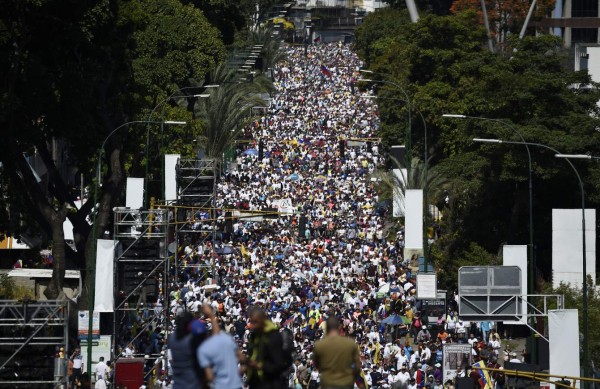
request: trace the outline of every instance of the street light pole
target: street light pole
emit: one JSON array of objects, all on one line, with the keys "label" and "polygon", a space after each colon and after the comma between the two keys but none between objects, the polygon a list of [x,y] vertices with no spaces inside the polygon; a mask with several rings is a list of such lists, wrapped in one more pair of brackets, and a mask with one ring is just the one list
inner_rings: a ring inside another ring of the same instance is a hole
[{"label": "street light pole", "polygon": [[[600,158],[587,155],[570,155],[557,153],[555,157],[565,159],[575,172],[579,181],[581,194],[582,220],[582,239],[583,261],[582,265],[583,279],[582,291],[583,295],[583,338],[584,336],[583,343],[583,373],[585,377],[588,377],[589,371],[589,345],[588,341],[589,329],[588,306],[587,274],[586,251],[586,241],[585,204],[585,199],[583,182],[579,174],[570,160],[571,159],[600,159]],[[587,386],[587,382],[583,384]]]},{"label": "street light pole", "polygon": [[[589,353],[589,339],[588,335],[589,331],[588,314],[587,272],[586,237],[585,206],[585,194],[583,182],[577,169],[570,160],[572,158],[580,158],[580,155],[571,155],[563,154],[554,148],[544,144],[528,142],[516,142],[493,139],[482,139],[474,138],[474,142],[533,146],[543,148],[551,151],[555,153],[555,157],[562,158],[568,163],[577,178],[579,185],[581,197],[582,225],[582,262],[583,283],[582,287],[583,299],[583,307],[582,311],[583,321],[583,373],[584,377],[588,377]],[[588,159],[592,159],[594,157],[588,156],[584,156]]]},{"label": "street light pole", "polygon": [[[423,243],[424,253],[424,271],[428,273],[428,248],[429,244],[428,239],[428,218],[429,214],[428,191],[428,152],[427,129],[427,124],[423,114],[416,106],[413,105],[409,108],[415,109],[419,115],[422,121],[424,130],[424,168],[423,187],[424,209]],[[381,99],[401,101],[410,104],[409,100],[406,100],[398,98],[390,98],[374,96],[363,96],[366,98]],[[406,177],[406,184],[408,187],[408,177]]]},{"label": "street light pole", "polygon": [[[423,194],[423,216],[424,220],[423,227],[423,252],[424,272],[428,272],[428,216],[429,212],[428,195],[428,157],[427,130],[424,118],[420,110],[416,109],[423,121],[424,125],[424,171]],[[412,154],[412,105],[410,97],[404,88],[396,82],[385,80],[359,79],[358,81],[377,83],[388,84],[392,85],[400,90],[404,95],[406,99],[397,99],[391,98],[389,99],[403,101],[407,104],[408,118],[408,125],[405,136],[405,163],[407,171],[406,183],[406,187],[409,188],[408,178],[411,176]],[[362,68],[361,73],[374,74],[382,76],[387,76],[387,75],[363,69]]]},{"label": "street light pole", "polygon": [[[395,82],[387,80],[382,80],[362,79],[356,80],[358,81],[376,83],[392,85],[400,90],[404,94],[406,101],[407,105],[408,117],[408,126],[405,135],[405,142],[406,152],[405,161],[406,167],[408,172],[410,172],[412,162],[412,158],[411,141],[412,134],[411,101],[410,97],[406,91],[402,86]],[[365,69],[359,71],[363,73],[374,74],[379,74]],[[407,178],[409,175],[407,173]]]},{"label": "street light pole", "polygon": [[[101,172],[102,154],[108,140],[120,129],[135,124],[143,123],[146,124],[162,124],[163,122],[145,120],[145,121],[136,120],[124,123],[117,127],[109,133],[103,141],[98,151],[96,170],[96,179],[94,185],[92,223],[92,239],[90,249],[90,255],[92,259],[92,263],[88,269],[88,274],[90,286],[88,301],[88,322],[87,345],[87,373],[91,376],[93,328],[93,317],[95,301],[95,270],[97,257],[96,256],[97,216],[99,209],[94,209],[98,206],[98,193],[101,180]],[[184,125],[187,122],[175,121],[167,121],[163,124]]]},{"label": "street light pole", "polygon": [[[528,269],[528,293],[533,294],[536,289],[536,279],[535,275],[536,271],[536,265],[534,243],[533,199],[532,161],[530,148],[521,132],[516,129],[516,127],[509,122],[501,119],[490,118],[457,114],[443,114],[443,118],[448,118],[474,120],[485,121],[497,123],[511,130],[519,137],[521,141],[520,143],[525,146],[528,158],[528,186],[529,208],[529,244],[528,250],[529,254]],[[532,362],[537,361],[537,346],[534,340],[533,340],[531,346]],[[535,317],[530,319],[534,321]],[[536,339],[535,338],[532,333],[533,339]]]}]

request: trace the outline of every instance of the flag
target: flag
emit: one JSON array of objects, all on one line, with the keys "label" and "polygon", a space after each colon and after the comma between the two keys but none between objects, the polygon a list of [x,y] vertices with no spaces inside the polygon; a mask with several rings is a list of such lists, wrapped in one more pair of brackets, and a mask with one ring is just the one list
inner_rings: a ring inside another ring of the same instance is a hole
[{"label": "flag", "polygon": [[474,368],[477,368],[479,374],[480,374],[481,378],[479,381],[479,383],[482,389],[493,389],[492,381],[488,370],[484,370],[480,368],[486,368],[485,362],[483,360],[478,362],[473,365]]},{"label": "flag", "polygon": [[361,368],[359,375],[356,379],[356,384],[359,388],[368,389],[368,385],[366,377],[364,372]]},{"label": "flag", "polygon": [[282,327],[286,327],[288,326],[295,321],[296,317],[294,314],[293,316],[289,318],[289,319],[284,322],[283,321]]},{"label": "flag", "polygon": [[313,41],[315,43],[319,43],[321,41],[321,37],[320,35],[316,37]]},{"label": "flag", "polygon": [[380,360],[380,349],[381,347],[379,342],[377,342],[375,348],[373,359],[373,360],[376,365],[379,364]]},{"label": "flag", "polygon": [[328,68],[323,65],[321,65],[320,69],[323,74],[328,77],[332,77],[332,75]]},{"label": "flag", "polygon": [[245,249],[245,245],[242,244],[241,246],[241,250],[240,250],[243,257],[247,258],[251,257],[250,256],[246,248]]}]

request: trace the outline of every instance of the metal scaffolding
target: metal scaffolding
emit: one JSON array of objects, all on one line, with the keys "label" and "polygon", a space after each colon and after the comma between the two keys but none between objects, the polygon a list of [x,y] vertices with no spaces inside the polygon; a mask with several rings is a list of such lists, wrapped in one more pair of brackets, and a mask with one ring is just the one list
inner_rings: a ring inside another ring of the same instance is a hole
[{"label": "metal scaffolding", "polygon": [[[168,210],[163,208],[144,210],[125,208],[114,208],[114,238],[118,243],[115,247],[114,273],[115,277],[113,329],[113,361],[117,360],[121,355],[119,347],[135,341],[147,328],[168,322],[168,279],[169,261],[167,253],[168,221]],[[128,326],[133,314],[141,307],[149,316],[135,338],[129,338]],[[158,303],[162,298],[162,310],[152,308],[149,303]],[[159,351],[152,354],[161,355]]]},{"label": "metal scaffolding", "polygon": [[[0,300],[0,381],[5,383],[9,382],[13,385],[23,385],[30,388],[52,388],[62,385],[66,385],[66,361],[64,357],[68,355],[69,309],[68,300],[26,301]],[[64,347],[62,359],[55,358],[58,354],[58,347]]]},{"label": "metal scaffolding", "polygon": [[[218,172],[219,174],[219,162],[215,159],[180,159],[176,167],[177,187],[177,199],[173,222],[174,226],[176,250],[175,255],[175,281],[179,281],[179,275],[187,268],[193,268],[201,279],[213,274],[213,262],[189,265],[188,261],[197,249],[210,239],[214,246],[217,229],[216,222],[217,218],[215,206]],[[191,252],[185,253],[181,259],[179,247],[184,245],[192,248]]]}]

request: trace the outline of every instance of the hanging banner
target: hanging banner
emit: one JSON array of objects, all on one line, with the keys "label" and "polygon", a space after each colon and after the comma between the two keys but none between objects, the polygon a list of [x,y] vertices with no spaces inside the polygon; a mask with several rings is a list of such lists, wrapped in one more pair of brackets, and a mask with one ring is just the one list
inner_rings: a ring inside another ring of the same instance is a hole
[{"label": "hanging banner", "polygon": [[284,199],[277,199],[272,201],[270,206],[277,209],[279,213],[287,214],[290,215],[294,213],[294,208],[291,199],[288,198]]},{"label": "hanging banner", "polygon": [[[112,335],[101,335],[98,339],[92,341],[92,371],[95,371],[96,364],[98,363],[100,357],[104,357],[104,361],[106,362],[111,360],[112,339]],[[87,361],[87,339],[82,339],[80,343],[81,349],[81,354],[83,358],[83,361]]]},{"label": "hanging banner", "polygon": [[[89,313],[86,309],[86,311],[79,311],[78,318],[78,331],[79,339],[87,339],[88,335],[89,323]],[[98,311],[93,313],[92,338],[95,339],[100,339],[100,327],[99,320],[100,316]]]},{"label": "hanging banner", "polygon": [[114,290],[113,291],[114,281],[114,270],[113,266],[114,256],[114,249],[117,242],[113,240],[97,239],[96,263],[95,286],[95,298],[94,311],[99,312],[113,312]]},{"label": "hanging banner", "polygon": [[467,344],[443,344],[443,382],[455,379],[459,371],[465,371],[465,367],[470,367],[472,363],[471,345]]},{"label": "hanging banner", "polygon": [[166,154],[164,161],[164,195],[167,202],[171,201],[175,201],[177,198],[177,165],[180,158],[180,154]]}]

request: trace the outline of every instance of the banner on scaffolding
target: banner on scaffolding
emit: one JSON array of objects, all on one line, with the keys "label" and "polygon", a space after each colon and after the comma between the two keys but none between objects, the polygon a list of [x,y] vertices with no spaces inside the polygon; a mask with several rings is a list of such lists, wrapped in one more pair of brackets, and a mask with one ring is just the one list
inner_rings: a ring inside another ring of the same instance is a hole
[{"label": "banner on scaffolding", "polygon": [[113,312],[114,307],[113,306],[114,293],[113,289],[114,283],[114,268],[113,270],[114,255],[116,240],[97,239],[96,260],[95,289],[95,299],[94,310],[97,312]]}]

